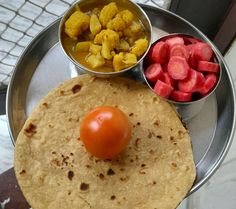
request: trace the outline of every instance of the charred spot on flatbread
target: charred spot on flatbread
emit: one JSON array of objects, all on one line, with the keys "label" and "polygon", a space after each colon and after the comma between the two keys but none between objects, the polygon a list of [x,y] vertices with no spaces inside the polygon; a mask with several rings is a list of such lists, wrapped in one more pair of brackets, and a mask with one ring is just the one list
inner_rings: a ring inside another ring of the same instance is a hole
[{"label": "charred spot on flatbread", "polygon": [[74,85],[72,88],[72,92],[75,94],[79,92],[81,90],[82,86],[78,84]]},{"label": "charred spot on flatbread", "polygon": [[29,124],[24,130],[24,134],[30,137],[31,136],[32,136],[37,133],[36,127],[37,129],[36,125],[32,124],[34,123],[29,123]]}]

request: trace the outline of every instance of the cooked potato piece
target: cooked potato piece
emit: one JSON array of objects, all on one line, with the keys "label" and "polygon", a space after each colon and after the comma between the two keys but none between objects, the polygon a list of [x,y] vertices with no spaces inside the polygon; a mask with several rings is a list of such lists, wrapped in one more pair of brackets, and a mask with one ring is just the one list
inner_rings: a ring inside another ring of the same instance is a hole
[{"label": "cooked potato piece", "polygon": [[137,33],[142,32],[142,26],[139,22],[133,21],[130,26],[130,28],[133,33]]},{"label": "cooked potato piece", "polygon": [[94,44],[90,44],[90,46],[89,51],[93,54],[97,54],[101,52],[102,46]]},{"label": "cooked potato piece", "polygon": [[123,61],[126,65],[130,66],[137,63],[137,56],[136,58],[135,54],[129,53],[124,53],[124,57]]},{"label": "cooked potato piece", "polygon": [[87,57],[87,61],[89,65],[93,68],[97,68],[105,64],[105,60],[104,59],[99,52],[98,54],[94,55],[96,54],[93,54]]},{"label": "cooked potato piece", "polygon": [[120,52],[120,53],[115,55],[113,59],[113,66],[115,71],[119,71],[126,68],[131,66],[137,63],[137,59],[136,55],[130,53],[126,53]]},{"label": "cooked potato piece", "polygon": [[121,51],[129,51],[130,47],[128,42],[126,40],[122,39],[119,41],[119,43],[116,48],[116,50]]},{"label": "cooked potato piece", "polygon": [[90,30],[93,36],[94,35],[95,35],[101,31],[101,23],[99,21],[98,17],[94,14],[92,14],[90,20]]},{"label": "cooked potato piece", "polygon": [[79,11],[75,11],[69,18],[65,23],[65,32],[68,36],[74,40],[77,40],[78,36],[84,31],[88,29],[90,20],[90,18],[87,14],[83,14],[85,13]]},{"label": "cooked potato piece", "polygon": [[89,41],[86,41],[82,42],[78,42],[76,45],[75,51],[76,50],[78,52],[88,52],[90,47],[91,42]]},{"label": "cooked potato piece", "polygon": [[104,58],[109,60],[113,58],[112,57],[111,51],[112,49],[108,41],[104,41],[102,44],[102,47],[101,54]]},{"label": "cooked potato piece", "polygon": [[112,3],[107,4],[109,5],[104,6],[100,13],[99,18],[100,21],[103,27],[107,27],[106,26],[110,19],[111,20],[118,12],[118,8],[116,4],[117,3],[112,2]]},{"label": "cooked potato piece", "polygon": [[115,31],[123,31],[126,27],[125,22],[121,17],[117,15],[117,16],[109,21],[107,25],[107,28]]},{"label": "cooked potato piece", "polygon": [[94,41],[95,44],[101,44],[105,41],[108,41],[111,47],[112,50],[119,42],[119,37],[118,33],[112,30],[108,29],[105,29],[103,30],[95,36]]},{"label": "cooked potato piece", "polygon": [[146,50],[148,46],[148,40],[146,39],[140,38],[142,39],[138,39],[137,42],[136,40],[133,47],[132,48],[131,53],[135,54],[137,56],[141,56]]},{"label": "cooked potato piece", "polygon": [[130,25],[133,20],[134,17],[132,13],[128,10],[124,10],[118,13],[125,22],[127,26]]},{"label": "cooked potato piece", "polygon": [[137,34],[142,32],[142,25],[139,23],[135,21],[133,21],[129,27],[124,30],[124,35],[128,37],[136,36]]}]

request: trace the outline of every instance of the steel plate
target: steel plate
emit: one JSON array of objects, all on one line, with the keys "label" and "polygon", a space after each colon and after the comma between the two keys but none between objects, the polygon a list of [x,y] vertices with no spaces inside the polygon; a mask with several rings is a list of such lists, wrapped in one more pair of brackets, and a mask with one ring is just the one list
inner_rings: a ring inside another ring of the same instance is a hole
[{"label": "steel plate", "polygon": [[[23,53],[17,64],[9,85],[7,97],[7,113],[10,133],[14,143],[21,128],[25,120],[39,100],[43,97],[53,88],[64,81],[78,75],[78,73],[66,57],[63,52],[58,43],[58,32],[59,20],[58,20],[48,27],[35,38]],[[189,194],[195,191],[202,186],[217,169],[224,158],[230,146],[233,137],[235,126],[235,97],[233,83],[226,65],[221,55],[213,44],[212,47],[216,50],[223,65],[222,79],[215,93],[208,98],[199,114],[186,122],[191,136],[193,148],[194,158],[197,170],[197,178]],[[152,6],[141,5],[149,17],[152,23],[154,35],[153,40],[155,40],[159,37],[168,33],[187,33],[204,40],[212,44],[200,31],[188,22],[176,15],[163,9],[151,7]],[[143,80],[138,68],[129,75],[138,80]]]}]

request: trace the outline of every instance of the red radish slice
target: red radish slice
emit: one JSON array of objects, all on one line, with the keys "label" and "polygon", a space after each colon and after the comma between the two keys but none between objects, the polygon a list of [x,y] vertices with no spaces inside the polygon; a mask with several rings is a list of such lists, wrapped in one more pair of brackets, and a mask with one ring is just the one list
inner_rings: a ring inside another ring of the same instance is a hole
[{"label": "red radish slice", "polygon": [[171,96],[170,96],[172,100],[176,101],[177,102],[187,102],[192,101],[192,93],[188,93],[179,91],[174,91],[176,90],[172,91]]},{"label": "red radish slice", "polygon": [[204,85],[199,91],[203,96],[210,92],[211,88],[212,90],[213,88],[216,84],[217,82],[217,78],[215,74],[211,73],[210,72],[207,76],[206,74],[205,81]]},{"label": "red radish slice", "polygon": [[173,87],[175,86],[175,80],[171,78],[167,72],[164,72],[161,80],[165,83]]},{"label": "red radish slice", "polygon": [[206,72],[219,73],[219,71],[220,67],[218,63],[209,62],[205,61],[199,61],[198,64],[198,71]]},{"label": "red radish slice", "polygon": [[170,57],[175,56],[179,56],[185,58],[187,61],[189,57],[189,52],[186,47],[185,45],[181,44],[177,44],[175,45],[174,46],[170,48]]},{"label": "red radish slice", "polygon": [[168,70],[167,66],[168,68],[168,64],[166,64],[168,63],[164,64],[162,68],[163,70],[163,72],[167,72]]},{"label": "red radish slice", "polygon": [[189,56],[188,63],[191,68],[196,69],[197,67],[198,62],[193,53],[194,51],[195,44],[190,44],[185,47],[187,48],[189,52]]},{"label": "red radish slice", "polygon": [[192,54],[194,50],[195,44],[190,44],[186,46],[186,47],[189,52],[189,54]]},{"label": "red radish slice", "polygon": [[158,80],[155,85],[154,87],[154,91],[159,95],[165,98],[168,98],[171,93],[173,89],[173,87],[165,83],[160,80]]},{"label": "red radish slice", "polygon": [[193,53],[191,54],[190,55],[188,62],[189,66],[194,69],[197,69],[198,62]]},{"label": "red radish slice", "polygon": [[189,73],[187,78],[183,80],[178,82],[178,87],[180,91],[185,92],[194,92],[197,86],[198,79],[198,75],[197,71],[196,71],[192,69],[191,70],[190,68]]},{"label": "red radish slice", "polygon": [[184,39],[180,37],[172,37],[174,38],[170,38],[166,40],[166,42],[169,46],[170,48],[177,44],[184,44]]},{"label": "red radish slice", "polygon": [[174,56],[170,58],[168,65],[168,72],[171,77],[176,80],[182,80],[186,78],[188,74],[189,68],[189,66],[185,58],[177,56]]},{"label": "red radish slice", "polygon": [[203,74],[201,72],[197,72],[197,77],[198,75],[197,81],[198,79],[197,84],[195,91],[197,92],[203,87],[205,82],[205,78]]},{"label": "red radish slice", "polygon": [[168,58],[169,49],[167,44],[163,41],[159,41],[161,42],[156,43],[154,47],[153,48],[151,55],[152,61],[156,62],[160,64],[163,64],[167,62]]},{"label": "red radish slice", "polygon": [[152,64],[146,69],[145,74],[146,77],[149,81],[154,82],[155,82],[162,77],[163,73],[163,71],[161,65],[157,63],[153,63],[155,64]]},{"label": "red radish slice", "polygon": [[210,46],[206,43],[199,42],[195,44],[194,49],[194,55],[197,60],[202,61],[209,61],[211,59],[213,52],[211,48],[211,46]]}]

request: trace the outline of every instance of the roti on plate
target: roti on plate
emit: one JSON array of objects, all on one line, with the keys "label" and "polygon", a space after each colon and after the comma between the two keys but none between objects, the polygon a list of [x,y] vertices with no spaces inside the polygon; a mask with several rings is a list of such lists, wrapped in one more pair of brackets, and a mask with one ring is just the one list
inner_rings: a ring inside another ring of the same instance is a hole
[{"label": "roti on plate", "polygon": [[[83,75],[65,82],[53,90],[39,103],[25,123],[16,141],[14,163],[16,176],[22,192],[33,209],[146,209],[173,209],[177,207],[191,188],[195,179],[196,173],[189,134],[181,122],[172,106],[152,92],[145,86],[132,80],[118,77],[112,78],[98,78],[87,75]],[[118,107],[128,116],[132,126],[132,137],[126,149],[116,158],[112,160],[102,160],[90,155],[85,149],[79,135],[80,122],[84,115],[94,108],[103,105],[108,105]]]}]

